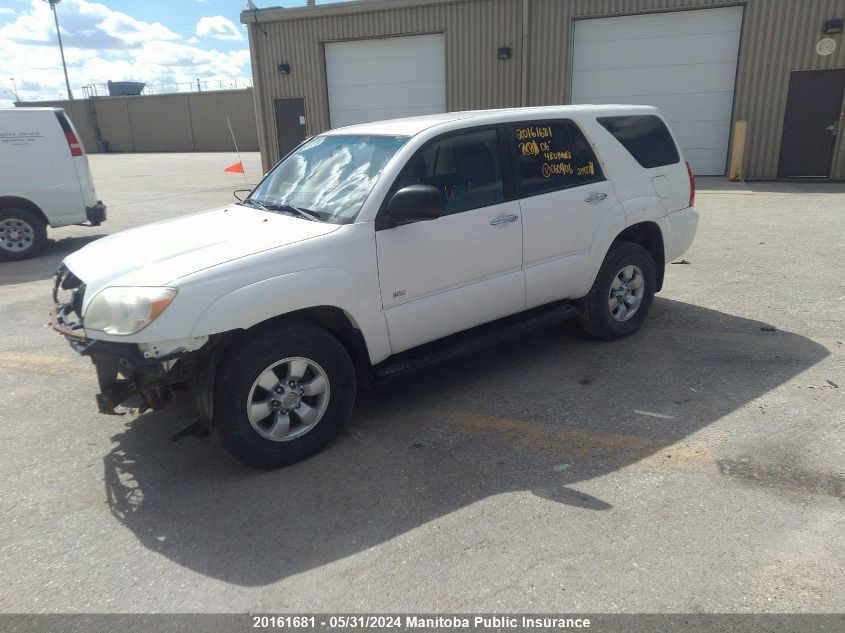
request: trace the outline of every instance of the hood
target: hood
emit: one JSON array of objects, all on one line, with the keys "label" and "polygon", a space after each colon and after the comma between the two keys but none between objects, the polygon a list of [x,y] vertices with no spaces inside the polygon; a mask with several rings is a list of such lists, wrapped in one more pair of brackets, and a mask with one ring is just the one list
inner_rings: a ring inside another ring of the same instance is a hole
[{"label": "hood", "polygon": [[114,285],[141,286],[163,286],[172,284],[180,278],[207,268],[264,251],[330,233],[338,229],[339,225],[323,223],[237,205],[158,222],[108,236],[91,243],[66,258],[64,264],[92,290]]}]

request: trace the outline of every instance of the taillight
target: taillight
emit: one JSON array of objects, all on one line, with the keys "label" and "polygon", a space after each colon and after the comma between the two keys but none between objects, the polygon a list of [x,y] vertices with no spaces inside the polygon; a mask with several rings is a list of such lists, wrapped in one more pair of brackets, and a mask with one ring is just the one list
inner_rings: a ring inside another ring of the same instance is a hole
[{"label": "taillight", "polygon": [[689,162],[685,160],[689,178],[690,189],[689,202],[689,207],[693,207],[695,202],[695,177],[693,171]]},{"label": "taillight", "polygon": [[66,132],[65,135],[70,149],[71,155],[75,157],[79,156],[83,156],[82,147],[78,140],[76,136],[73,132]]}]

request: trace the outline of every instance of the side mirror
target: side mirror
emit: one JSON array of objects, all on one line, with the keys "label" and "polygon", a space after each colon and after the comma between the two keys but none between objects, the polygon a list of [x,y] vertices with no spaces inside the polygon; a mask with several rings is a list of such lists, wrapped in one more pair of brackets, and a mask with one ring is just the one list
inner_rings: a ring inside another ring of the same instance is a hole
[{"label": "side mirror", "polygon": [[416,222],[436,219],[442,215],[443,207],[442,197],[439,190],[433,186],[416,184],[404,187],[394,193],[382,215],[379,217],[375,228],[379,230]]},{"label": "side mirror", "polygon": [[253,190],[249,189],[238,189],[233,191],[233,196],[239,201],[243,201],[246,197],[238,194],[244,194],[244,193],[248,195]]}]

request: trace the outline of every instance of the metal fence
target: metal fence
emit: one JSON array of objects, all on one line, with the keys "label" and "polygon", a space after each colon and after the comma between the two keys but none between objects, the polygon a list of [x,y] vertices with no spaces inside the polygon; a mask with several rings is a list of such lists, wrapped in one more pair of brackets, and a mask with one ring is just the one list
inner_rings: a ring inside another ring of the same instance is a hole
[{"label": "metal fence", "polygon": [[[251,82],[236,79],[216,80],[201,80],[199,78],[194,81],[188,82],[163,83],[155,84],[145,84],[141,95],[152,95],[229,90],[246,89],[251,87]],[[110,96],[108,83],[92,83],[82,87],[83,97],[97,97]]]}]

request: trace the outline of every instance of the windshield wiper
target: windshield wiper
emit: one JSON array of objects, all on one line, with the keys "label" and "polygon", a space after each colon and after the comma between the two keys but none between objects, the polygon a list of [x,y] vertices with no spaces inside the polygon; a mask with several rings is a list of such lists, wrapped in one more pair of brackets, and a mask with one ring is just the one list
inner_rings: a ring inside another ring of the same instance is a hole
[{"label": "windshield wiper", "polygon": [[320,222],[322,221],[318,215],[311,211],[286,203],[284,204],[264,204],[261,206],[265,209],[273,211],[289,212],[299,217],[313,221]]},{"label": "windshield wiper", "polygon": [[264,203],[251,197],[237,203],[242,205],[260,209],[260,210],[278,212],[286,212],[311,221],[322,222],[321,218],[313,212],[287,203],[283,204]]},{"label": "windshield wiper", "polygon": [[258,201],[252,198],[246,198],[246,199],[236,202],[237,205],[247,206],[260,209],[261,210],[270,210],[265,205]]}]

